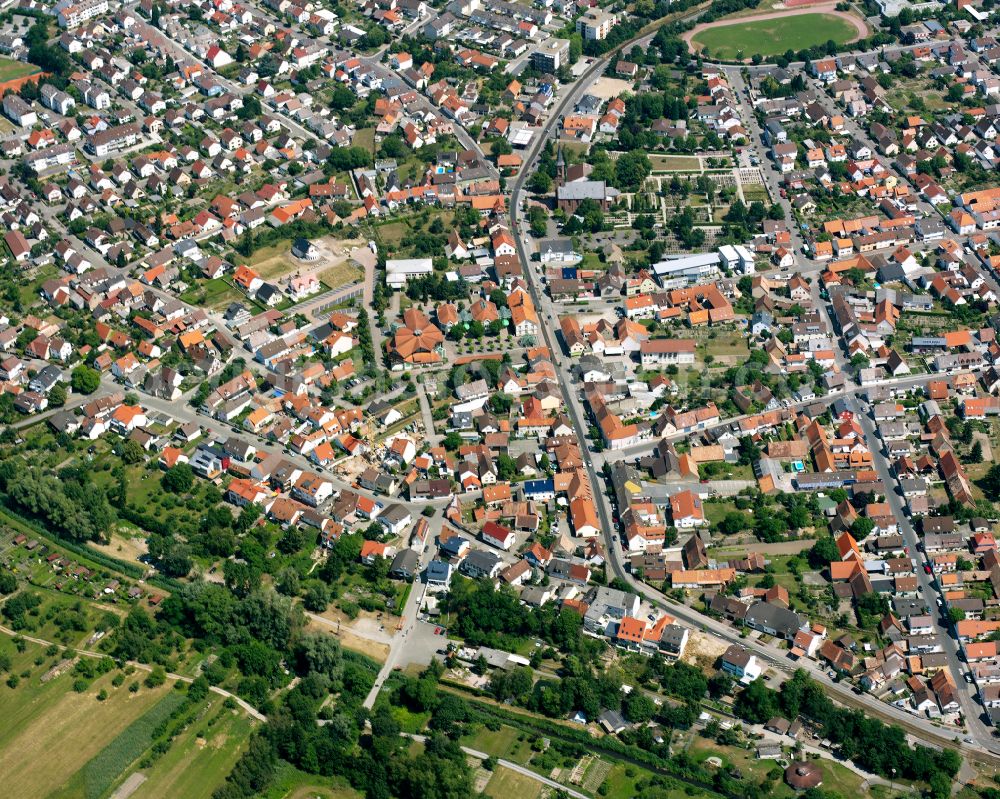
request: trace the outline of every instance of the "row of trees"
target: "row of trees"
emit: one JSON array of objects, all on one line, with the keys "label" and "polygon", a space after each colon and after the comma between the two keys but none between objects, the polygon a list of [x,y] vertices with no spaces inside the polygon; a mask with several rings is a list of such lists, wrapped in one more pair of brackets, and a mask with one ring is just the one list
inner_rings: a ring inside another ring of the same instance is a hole
[{"label": "row of trees", "polygon": [[[698,716],[700,702],[708,693],[708,682],[700,669],[682,662],[668,663],[660,656],[655,656],[648,661],[649,679],[642,681],[651,688],[661,688],[680,701],[658,704],[645,692],[635,685],[629,693],[624,693],[622,673],[614,669],[594,668],[575,656],[564,659],[559,679],[543,679],[533,682],[533,671],[526,667],[492,673],[488,685],[488,692],[499,701],[515,703],[551,718],[562,719],[575,710],[581,710],[588,718],[595,719],[602,709],[621,711],[630,722],[641,724],[654,720],[670,728],[687,729]],[[645,750],[666,754],[654,747],[651,739],[638,744]]]},{"label": "row of trees", "polygon": [[495,590],[489,581],[477,581],[455,578],[445,604],[447,610],[455,615],[455,631],[468,645],[513,649],[522,641],[530,637],[541,638],[563,653],[578,655],[589,661],[603,649],[603,643],[582,635],[582,618],[574,612],[549,606],[533,609],[521,604],[517,593],[507,585]]},{"label": "row of trees", "polygon": [[366,309],[360,307],[357,317],[357,334],[363,362],[366,368],[372,369],[376,369],[378,365],[377,355],[374,348],[369,317]]}]

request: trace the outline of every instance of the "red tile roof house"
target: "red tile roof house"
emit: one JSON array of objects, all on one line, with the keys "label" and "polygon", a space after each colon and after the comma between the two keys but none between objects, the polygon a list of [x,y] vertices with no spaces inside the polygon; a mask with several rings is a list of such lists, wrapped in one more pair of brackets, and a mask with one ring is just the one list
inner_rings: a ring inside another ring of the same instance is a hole
[{"label": "red tile roof house", "polygon": [[674,525],[679,528],[687,528],[700,526],[706,523],[704,511],[700,497],[690,490],[685,490],[670,497],[671,515]]},{"label": "red tile roof house", "polygon": [[4,241],[11,254],[17,262],[21,262],[27,259],[30,254],[30,245],[23,235],[18,231],[10,231],[4,234]]},{"label": "red tile roof house", "polygon": [[508,550],[514,544],[515,538],[513,531],[495,522],[489,521],[483,527],[481,533],[481,537],[484,542],[502,550]]},{"label": "red tile roof house", "polygon": [[360,554],[361,561],[367,565],[373,563],[378,558],[388,559],[395,555],[395,549],[383,543],[375,541],[364,541]]},{"label": "red tile roof house", "polygon": [[371,520],[375,519],[383,509],[383,504],[371,498],[362,496],[358,498],[356,512],[359,517]]}]

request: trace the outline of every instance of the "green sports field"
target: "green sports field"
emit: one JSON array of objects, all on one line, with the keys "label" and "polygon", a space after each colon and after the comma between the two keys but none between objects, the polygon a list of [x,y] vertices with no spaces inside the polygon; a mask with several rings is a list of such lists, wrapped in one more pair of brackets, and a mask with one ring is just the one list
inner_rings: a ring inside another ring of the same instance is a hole
[{"label": "green sports field", "polygon": [[749,58],[756,54],[766,57],[782,54],[790,49],[797,50],[822,44],[830,40],[839,44],[847,42],[856,37],[857,32],[851,24],[838,16],[827,14],[804,14],[787,17],[755,21],[744,21],[711,27],[697,33],[691,41],[699,49],[707,48],[710,57],[721,59]]},{"label": "green sports field", "polygon": [[38,67],[33,65],[2,57],[0,57],[0,83],[33,74],[38,71]]}]

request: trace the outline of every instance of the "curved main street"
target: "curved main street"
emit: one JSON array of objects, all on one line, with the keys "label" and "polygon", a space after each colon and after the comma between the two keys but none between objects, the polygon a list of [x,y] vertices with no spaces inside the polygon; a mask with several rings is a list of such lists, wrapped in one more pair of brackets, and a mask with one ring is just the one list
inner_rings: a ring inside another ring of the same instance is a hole
[{"label": "curved main street", "polygon": [[[786,673],[801,668],[824,687],[827,693],[847,706],[863,708],[866,712],[902,727],[915,739],[934,746],[956,745],[965,755],[995,767],[1000,766],[1000,744],[982,723],[973,723],[969,727],[976,743],[968,744],[952,731],[939,730],[910,713],[866,694],[857,694],[853,688],[830,678],[818,663],[811,661],[789,662],[786,652],[751,637],[744,638],[732,627],[672,600],[650,586],[635,579],[624,566],[624,552],[618,543],[611,510],[595,460],[587,445],[588,435],[587,416],[572,383],[571,360],[563,355],[556,333],[558,322],[554,305],[545,294],[532,264],[530,240],[524,217],[525,185],[528,178],[537,168],[540,154],[547,140],[554,135],[561,117],[574,106],[593,80],[603,72],[613,52],[594,62],[576,81],[553,109],[546,123],[538,132],[524,156],[522,169],[512,183],[510,206],[511,223],[528,288],[539,315],[542,337],[560,373],[560,390],[568,415],[581,446],[582,459],[592,485],[611,574],[626,583],[639,595],[654,605],[665,609],[678,620],[695,629],[710,633],[728,642],[745,646],[772,667]],[[652,36],[648,34],[621,47],[647,46]],[[614,457],[614,452],[601,458]]]}]

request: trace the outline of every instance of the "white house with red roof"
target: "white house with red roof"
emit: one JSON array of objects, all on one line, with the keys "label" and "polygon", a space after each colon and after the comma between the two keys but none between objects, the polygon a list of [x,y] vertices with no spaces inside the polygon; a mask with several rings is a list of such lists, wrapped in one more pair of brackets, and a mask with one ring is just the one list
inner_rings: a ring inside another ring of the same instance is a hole
[{"label": "white house with red roof", "polygon": [[515,536],[512,530],[492,521],[488,521],[483,527],[481,533],[481,537],[484,542],[502,550],[509,550],[513,545],[515,541]]}]

